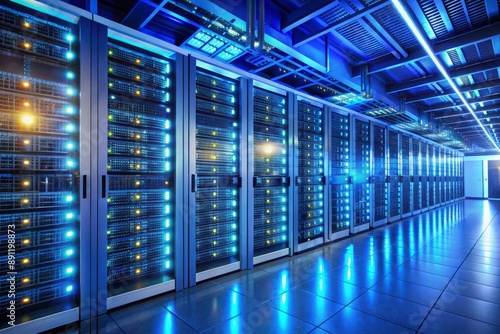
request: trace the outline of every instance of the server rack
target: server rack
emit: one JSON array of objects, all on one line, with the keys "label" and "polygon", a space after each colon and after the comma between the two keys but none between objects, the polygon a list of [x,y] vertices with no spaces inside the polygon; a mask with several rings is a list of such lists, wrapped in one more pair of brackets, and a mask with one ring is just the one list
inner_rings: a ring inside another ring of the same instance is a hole
[{"label": "server rack", "polygon": [[402,182],[400,158],[400,144],[399,142],[400,134],[394,131],[389,131],[388,135],[389,139],[388,148],[388,163],[389,185],[389,222],[396,221],[401,218],[402,210]]},{"label": "server rack", "polygon": [[446,204],[449,200],[449,196],[448,173],[449,172],[448,165],[449,163],[448,150],[444,148],[442,150],[442,168],[441,166],[442,174],[442,186],[441,199],[441,203],[442,203]]},{"label": "server rack", "polygon": [[153,294],[175,288],[174,283],[175,169],[175,112],[173,78],[173,60],[110,39],[108,43],[108,62],[107,66],[108,82],[107,135],[107,194],[106,198],[107,210],[107,272],[108,308],[119,306],[131,301],[130,292],[140,290],[136,298],[144,298]]},{"label": "server rack", "polygon": [[370,180],[372,184],[373,204],[373,216],[370,223],[371,227],[379,226],[388,222],[388,193],[387,188],[388,182],[386,168],[386,128],[373,123],[372,130],[372,141],[373,153],[372,168]]},{"label": "server rack", "polygon": [[410,170],[410,137],[404,134],[401,136],[402,168],[402,212],[402,217],[404,218],[410,216],[411,214],[413,198],[412,186]]},{"label": "server rack", "polygon": [[353,183],[353,222],[351,225],[351,233],[355,233],[369,228],[369,224],[371,220],[371,197],[370,177],[371,169],[370,122],[358,118],[354,118],[354,127],[353,144],[354,150],[353,154],[355,168],[351,172]]},{"label": "server rack", "polygon": [[191,131],[195,126],[196,132],[190,144],[191,160],[193,164],[190,168],[191,178],[190,182],[193,207],[190,216],[190,225],[192,229],[189,233],[190,243],[189,284],[193,285],[198,281],[206,279],[231,271],[241,269],[241,232],[245,229],[241,226],[242,218],[247,214],[242,214],[240,205],[242,190],[241,138],[247,135],[242,133],[241,118],[241,91],[245,91],[240,81],[236,76],[224,71],[214,72],[191,59],[189,71],[191,86],[190,90],[195,92],[190,101],[191,113],[190,120],[194,120],[194,124],[190,124]]},{"label": "server rack", "polygon": [[297,170],[295,182],[297,193],[295,222],[297,234],[296,238],[295,251],[300,251],[323,243],[325,232],[325,212],[324,208],[325,192],[325,183],[324,168],[325,162],[324,147],[324,138],[325,134],[324,123],[325,116],[324,107],[306,100],[297,100],[297,118],[296,125],[298,142],[297,145]]},{"label": "server rack", "polygon": [[350,154],[351,150],[350,133],[350,118],[348,114],[337,112],[332,110],[330,114],[330,160],[330,187],[331,209],[330,215],[331,221],[330,240],[348,236],[351,219],[351,187],[349,173],[350,175]]},{"label": "server rack", "polygon": [[413,199],[412,214],[417,214],[421,212],[422,187],[421,186],[421,169],[420,142],[417,138],[412,138],[412,145],[411,143],[412,151],[412,168],[411,172],[412,178],[412,187]]},{"label": "server rack", "polygon": [[252,238],[253,250],[253,264],[257,264],[274,258],[290,254],[290,194],[289,190],[290,178],[289,157],[291,153],[289,147],[289,118],[288,107],[290,103],[287,93],[276,90],[272,91],[267,87],[257,87],[258,83],[254,82],[254,86],[248,88],[253,99],[249,101],[249,111],[248,118],[252,120],[252,130],[249,129],[249,138],[254,138],[248,146],[253,145],[253,157],[251,165],[253,170],[252,187],[253,191],[252,202],[253,207],[251,220],[253,224],[249,224],[249,234]]},{"label": "server rack", "polygon": [[429,192],[428,194],[429,189],[428,162],[428,144],[425,142],[421,142],[421,210],[424,211],[428,210],[429,204]]},{"label": "server rack", "polygon": [[429,188],[429,208],[431,209],[435,207],[436,205],[435,198],[436,176],[436,159],[435,154],[436,150],[436,146],[432,145],[429,145],[429,173],[428,171],[429,176],[428,180]]},{"label": "server rack", "polygon": [[56,324],[77,320],[78,314],[80,284],[79,280],[80,266],[79,260],[80,248],[80,189],[78,180],[80,176],[79,105],[79,79],[78,26],[50,16],[39,17],[25,8],[7,8],[0,5],[0,145],[0,243],[2,247],[0,253],[0,303],[1,329],[15,325],[20,331],[31,332],[30,321],[46,317]]},{"label": "server rack", "polygon": [[436,205],[439,205],[443,203],[442,200],[442,185],[443,187],[442,178],[442,155],[441,157],[442,148],[438,147],[436,147],[436,176],[435,195],[435,199]]},{"label": "server rack", "polygon": [[464,159],[463,155],[460,155],[458,158],[459,162],[458,163],[458,195],[460,199],[463,199],[464,197]]}]

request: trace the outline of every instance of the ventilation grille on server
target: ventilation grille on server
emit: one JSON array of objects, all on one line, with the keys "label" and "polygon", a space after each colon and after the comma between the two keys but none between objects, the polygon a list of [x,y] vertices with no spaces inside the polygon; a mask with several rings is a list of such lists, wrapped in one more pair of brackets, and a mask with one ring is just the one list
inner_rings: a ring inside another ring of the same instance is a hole
[{"label": "ventilation grille on server", "polygon": [[107,166],[109,181],[107,221],[107,246],[108,288],[111,295],[140,287],[158,283],[173,278],[173,179],[174,175],[173,166],[173,128],[174,110],[172,109],[171,64],[170,60],[151,55],[111,40],[108,46],[108,133]]},{"label": "ventilation grille on server", "polygon": [[369,122],[356,119],[355,122],[355,151],[356,175],[354,187],[354,225],[356,226],[368,223],[370,222],[370,190],[369,177],[371,172],[370,153],[370,126]]},{"label": "ventilation grille on server", "polygon": [[[74,294],[78,289],[78,220],[79,212],[77,179],[79,167],[78,138],[79,121],[77,64],[75,28],[56,19],[52,22],[0,6],[0,221],[2,249],[0,253],[0,289],[3,293],[0,297],[0,315],[5,320],[8,307],[14,302],[19,321],[22,314],[30,318],[43,315],[48,304],[60,311],[76,306]],[[9,294],[10,287],[15,285],[15,293]]]},{"label": "ventilation grille on server", "polygon": [[313,105],[305,101],[298,101],[298,175],[297,179],[298,191],[298,237],[299,243],[305,242],[323,236],[324,227],[323,208],[324,176],[323,135],[324,137],[323,113],[323,109]]},{"label": "ventilation grille on server", "polygon": [[331,205],[332,215],[332,233],[339,232],[348,229],[350,224],[350,186],[349,182],[350,164],[350,124],[348,115],[343,115],[331,112],[331,138],[330,142],[331,152],[330,156],[331,172],[331,181],[330,179],[332,199]]},{"label": "ventilation grille on server", "polygon": [[254,132],[253,136],[254,150],[254,177],[253,181],[254,189],[254,255],[258,256],[268,252],[278,250],[286,247],[288,240],[288,186],[289,182],[288,173],[287,149],[288,141],[288,129],[286,97],[255,87],[253,99],[254,107]]},{"label": "ventilation grille on server", "polygon": [[236,261],[238,256],[239,206],[239,128],[239,116],[237,100],[238,86],[236,81],[199,70],[196,74],[196,219],[196,260],[198,272],[218,266]]}]

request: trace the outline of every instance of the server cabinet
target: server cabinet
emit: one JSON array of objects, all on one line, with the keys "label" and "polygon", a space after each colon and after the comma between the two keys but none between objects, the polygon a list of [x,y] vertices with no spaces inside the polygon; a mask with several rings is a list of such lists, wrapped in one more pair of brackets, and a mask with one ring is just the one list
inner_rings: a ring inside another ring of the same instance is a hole
[{"label": "server cabinet", "polygon": [[435,197],[436,175],[436,156],[435,158],[436,147],[433,145],[429,145],[429,157],[428,161],[429,165],[428,175],[429,173],[428,181],[429,195],[428,200],[430,209],[434,208],[436,206]]},{"label": "server cabinet", "polygon": [[428,180],[429,180],[428,171],[428,144],[425,142],[421,142],[421,210],[424,211],[428,210],[429,204],[429,192],[428,194],[429,189]]},{"label": "server cabinet", "polygon": [[421,212],[421,199],[422,195],[421,180],[421,171],[420,148],[420,141],[415,138],[412,138],[412,145],[411,143],[412,151],[411,155],[412,159],[412,168],[411,172],[412,178],[412,191],[413,195],[412,210],[412,214],[417,214]]},{"label": "server cabinet", "polygon": [[449,173],[448,166],[449,162],[448,157],[448,150],[443,148],[442,151],[442,164],[441,168],[442,182],[441,203],[446,204],[449,200],[449,192],[448,171]]},{"label": "server cabinet", "polygon": [[190,243],[189,254],[189,284],[193,285],[198,281],[241,268],[241,242],[240,234],[243,229],[241,225],[242,217],[247,216],[241,213],[242,180],[241,145],[241,138],[247,136],[241,132],[241,105],[247,104],[241,100],[241,80],[236,76],[221,70],[216,73],[202,63],[196,64],[196,60],[190,59],[190,91],[196,94],[190,98],[191,112],[189,126],[191,131],[195,128],[196,132],[191,137],[190,152],[192,164],[190,168],[191,179],[190,183],[192,195],[191,199],[189,224],[191,229],[189,233]]},{"label": "server cabinet", "polygon": [[276,91],[256,82],[248,89],[253,99],[249,99],[248,118],[252,120],[252,127],[248,132],[250,140],[249,147],[253,144],[253,155],[249,175],[253,175],[251,191],[252,201],[248,203],[254,206],[250,213],[248,232],[251,239],[253,254],[253,264],[290,254],[290,213],[290,196],[289,192],[290,180],[290,170],[289,166],[291,150],[289,148],[289,117],[288,108],[290,102],[286,92]]},{"label": "server cabinet", "polygon": [[389,131],[388,136],[389,140],[388,149],[388,163],[389,185],[389,215],[388,219],[390,222],[400,220],[402,211],[401,205],[402,199],[402,182],[400,158],[399,154],[400,150],[399,140],[400,134],[394,131]]},{"label": "server cabinet", "polygon": [[351,152],[350,133],[350,116],[339,112],[331,111],[330,116],[330,145],[329,149],[330,153],[329,161],[330,173],[330,196],[331,200],[330,217],[330,240],[348,236],[351,219],[351,199],[350,168],[350,156]]},{"label": "server cabinet", "polygon": [[370,226],[373,227],[387,223],[388,217],[388,195],[387,188],[388,182],[386,168],[386,131],[385,127],[374,124],[372,130],[373,135],[372,140],[373,153],[372,168],[370,182],[372,183],[373,211],[373,216],[371,219]]},{"label": "server cabinet", "polygon": [[79,312],[80,272],[80,205],[86,205],[80,199],[80,142],[78,132],[80,126],[79,99],[79,85],[78,26],[51,16],[40,17],[24,7],[8,8],[0,6],[0,113],[0,245],[0,293],[0,330],[9,327],[26,333],[45,328],[47,322],[58,325],[77,320]]},{"label": "server cabinet", "polygon": [[353,138],[354,156],[354,164],[355,168],[351,170],[351,174],[353,183],[353,223],[351,226],[351,233],[355,233],[369,228],[371,213],[371,194],[370,177],[371,169],[370,122],[361,119],[354,118]]},{"label": "server cabinet", "polygon": [[460,199],[463,199],[464,197],[464,159],[463,155],[462,155],[458,157],[458,195]]},{"label": "server cabinet", "polygon": [[[103,185],[102,196],[106,196],[107,246],[107,274],[108,308],[115,307],[134,300],[169,290],[174,289],[174,261],[175,191],[174,187],[175,169],[175,115],[173,75],[173,60],[110,39],[108,43],[107,58],[108,89],[107,104],[107,149],[106,156],[107,184]],[[129,293],[137,290],[141,292],[133,294]]]},{"label": "server cabinet", "polygon": [[410,171],[410,137],[406,135],[401,135],[402,168],[402,206],[402,218],[407,217],[411,215],[412,205],[413,200],[412,185]]},{"label": "server cabinet", "polygon": [[441,154],[442,148],[438,147],[436,147],[436,175],[435,196],[435,201],[437,206],[441,205],[442,201],[442,185],[443,187],[442,178],[442,158]]},{"label": "server cabinet", "polygon": [[305,100],[297,100],[297,118],[296,125],[298,142],[297,145],[297,167],[295,183],[297,194],[296,198],[295,217],[294,221],[296,225],[295,231],[297,231],[296,240],[294,244],[295,251],[300,251],[323,243],[325,231],[324,227],[325,221],[324,212],[325,188],[324,163],[325,165],[324,146],[324,137],[325,133],[324,126],[324,109],[322,105],[318,105]]}]

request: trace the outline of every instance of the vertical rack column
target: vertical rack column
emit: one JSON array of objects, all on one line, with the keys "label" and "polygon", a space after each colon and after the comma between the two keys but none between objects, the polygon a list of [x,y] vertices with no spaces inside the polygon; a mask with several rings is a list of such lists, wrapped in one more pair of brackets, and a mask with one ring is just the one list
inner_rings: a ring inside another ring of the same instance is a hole
[{"label": "vertical rack column", "polygon": [[195,134],[189,137],[195,140],[189,144],[192,163],[190,168],[191,178],[192,205],[194,208],[189,217],[190,235],[190,286],[202,280],[241,268],[241,247],[240,238],[241,234],[240,189],[242,184],[241,175],[241,154],[240,81],[234,78],[209,71],[197,66],[195,60],[191,58],[190,69],[191,89],[196,92],[191,109],[191,126],[195,125]]},{"label": "vertical rack column", "polygon": [[315,246],[324,242],[324,218],[325,212],[324,207],[325,191],[324,160],[324,133],[324,107],[309,102],[305,100],[298,100],[297,105],[298,159],[297,163],[298,169],[295,184],[298,191],[297,202],[297,223],[298,223],[296,252]]},{"label": "vertical rack column", "polygon": [[[80,222],[80,212],[82,203],[80,199],[80,131],[79,82],[78,29],[76,25],[51,16],[39,16],[25,8],[17,10],[0,6],[0,136],[0,242],[2,246],[0,253],[0,315],[2,319],[0,330],[13,324],[21,332],[27,333],[42,330],[48,325],[61,325],[78,320],[80,300]],[[9,318],[13,306],[17,315],[16,319]],[[14,285],[16,293],[8,293]]]},{"label": "vertical rack column", "polygon": [[331,222],[330,239],[332,240],[350,235],[349,234],[349,229],[351,222],[351,199],[350,168],[350,156],[351,152],[350,147],[350,118],[348,114],[344,114],[339,112],[331,111],[330,116],[330,177],[331,218]]},{"label": "vertical rack column", "polygon": [[175,158],[175,111],[173,97],[173,62],[169,59],[110,39],[108,46],[108,65],[107,160],[107,194],[106,198],[107,210],[107,272],[108,308],[119,306],[132,301],[174,289],[174,247],[175,205],[174,200]]},{"label": "vertical rack column", "polygon": [[369,224],[371,219],[371,188],[370,184],[371,164],[370,125],[369,121],[365,121],[354,117],[353,138],[354,156],[354,169],[350,170],[353,182],[353,224],[351,224],[351,233],[356,233],[369,228]]},{"label": "vertical rack column", "polygon": [[395,221],[401,218],[401,193],[402,183],[400,179],[401,171],[399,156],[400,150],[399,140],[400,136],[397,132],[393,131],[389,131],[388,160],[389,188],[389,221]]},{"label": "vertical rack column", "polygon": [[401,168],[402,180],[402,205],[401,207],[402,219],[411,215],[412,201],[413,196],[412,189],[410,166],[410,136],[402,134],[401,139],[401,144],[402,164]]},{"label": "vertical rack column", "polygon": [[429,194],[428,179],[429,181],[428,172],[428,144],[425,142],[421,142],[421,207],[422,211],[428,210],[429,204],[429,199],[428,201]]},{"label": "vertical rack column", "polygon": [[289,192],[290,181],[289,172],[289,121],[287,96],[258,87],[253,87],[253,122],[253,176],[252,180],[253,194],[253,230],[249,232],[253,238],[253,246],[254,264],[288,254],[290,246]]},{"label": "vertical rack column", "polygon": [[369,225],[372,227],[378,226],[387,223],[388,213],[387,173],[386,170],[386,131],[385,127],[373,124],[372,132],[373,136],[372,140],[373,154],[371,179],[373,196],[373,216]]},{"label": "vertical rack column", "polygon": [[412,174],[413,194],[413,203],[412,214],[417,214],[421,212],[421,201],[422,191],[421,187],[420,150],[420,142],[417,138],[412,138],[412,145],[411,143],[412,151],[412,169],[411,176]]}]

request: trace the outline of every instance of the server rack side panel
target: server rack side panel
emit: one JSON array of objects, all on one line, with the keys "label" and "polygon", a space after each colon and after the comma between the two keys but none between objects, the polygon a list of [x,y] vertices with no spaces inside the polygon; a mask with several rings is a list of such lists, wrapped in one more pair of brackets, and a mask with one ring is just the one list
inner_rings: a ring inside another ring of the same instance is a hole
[{"label": "server rack side panel", "polygon": [[[105,186],[103,185],[101,197],[104,197],[107,205],[107,283],[108,297],[114,297],[174,280],[175,192],[175,111],[173,70],[176,66],[172,60],[109,38],[107,46],[108,97],[107,102],[107,146],[105,167],[108,175]],[[134,298],[143,298],[152,294],[151,290],[147,293],[136,294]],[[118,306],[121,302],[111,304],[108,300],[109,307]]]},{"label": "server rack side panel", "polygon": [[[15,325],[22,325],[34,319],[40,320],[42,329],[50,322],[49,318],[68,310],[75,310],[74,315],[78,315],[79,296],[80,250],[80,188],[80,169],[80,150],[79,75],[78,26],[50,16],[41,17],[29,9],[9,4],[9,8],[0,5],[0,120],[0,229],[1,233],[0,268],[0,316],[7,321],[1,321],[0,330]],[[60,322],[75,320],[72,314]]]},{"label": "server rack side panel", "polygon": [[421,164],[420,157],[421,159],[420,152],[420,142],[417,138],[412,138],[412,145],[411,143],[412,151],[412,162],[413,196],[413,206],[412,210],[413,214],[419,213],[421,210],[421,200],[422,196],[421,179],[421,170],[420,168]]}]

